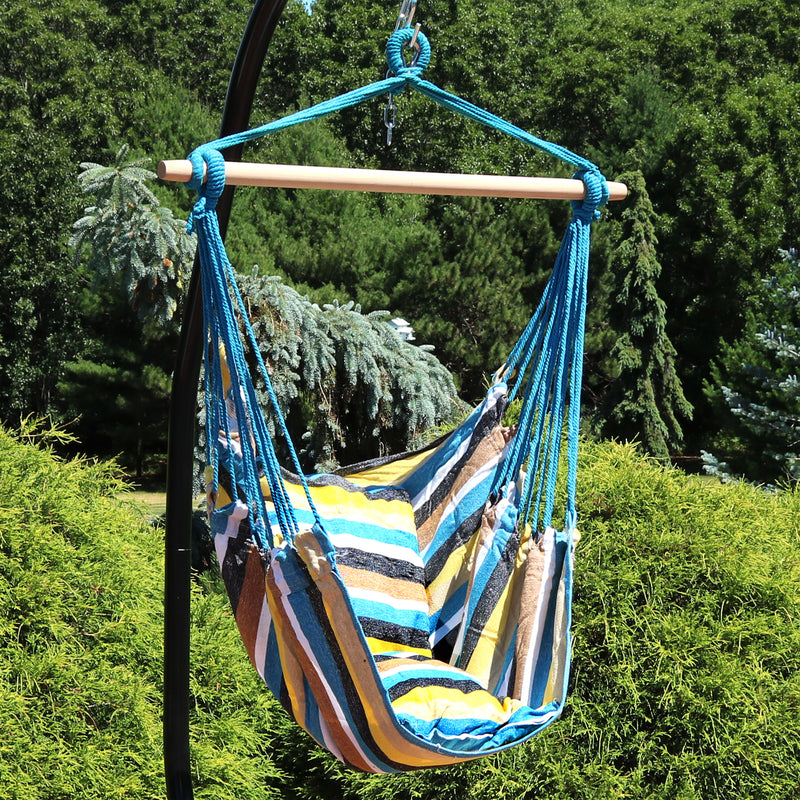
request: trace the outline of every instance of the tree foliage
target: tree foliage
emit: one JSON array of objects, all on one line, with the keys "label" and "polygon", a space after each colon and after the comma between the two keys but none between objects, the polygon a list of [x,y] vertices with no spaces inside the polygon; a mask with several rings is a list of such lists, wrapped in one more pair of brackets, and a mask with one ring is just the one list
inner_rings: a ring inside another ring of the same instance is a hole
[{"label": "tree foliage", "polygon": [[83,193],[91,197],[94,204],[84,209],[84,216],[75,222],[69,242],[78,263],[88,254],[87,268],[93,276],[95,288],[104,284],[119,287],[141,319],[150,319],[157,325],[167,327],[176,313],[194,258],[195,242],[187,232],[185,221],[174,217],[171,210],[161,205],[146,183],[156,178],[156,174],[144,168],[146,160],[128,161],[128,148],[124,145],[116,154],[113,165],[109,166],[88,162],[81,164],[82,171],[78,179]]},{"label": "tree foliage", "polygon": [[595,423],[602,435],[630,439],[638,437],[647,452],[662,458],[677,450],[682,442],[682,430],[678,417],[691,418],[691,407],[685,398],[676,371],[676,352],[666,332],[666,305],[658,295],[656,285],[662,268],[657,258],[653,211],[641,171],[623,173],[622,179],[629,187],[629,204],[621,216],[620,242],[612,256],[610,267],[616,286],[613,309],[608,322],[618,334],[609,355],[618,364],[618,373],[595,416]]},{"label": "tree foliage", "polygon": [[[284,416],[288,419],[295,443],[303,443],[301,455],[310,469],[323,470],[406,449],[432,429],[453,422],[465,408],[458,399],[451,374],[428,349],[404,341],[386,319],[388,312],[380,311],[364,314],[353,302],[317,305],[274,277],[260,277],[256,270],[248,277],[243,275],[239,283],[259,345]],[[256,377],[261,406],[267,413],[270,406],[264,387]]]},{"label": "tree foliage", "polygon": [[[387,311],[364,313],[352,302],[317,305],[275,277],[259,277],[257,268],[239,282],[245,306],[284,416],[289,418],[296,442],[302,441],[308,468],[331,468],[406,447],[426,430],[452,421],[461,408],[451,375],[428,350],[405,342],[386,321]],[[67,376],[61,385],[62,413],[79,416],[83,437],[106,456],[110,444],[126,453],[122,460],[135,463],[137,477],[142,474],[145,456],[159,453],[154,445],[167,407],[170,363],[162,355],[175,347],[173,316],[182,295],[182,283],[194,259],[195,239],[186,234],[186,222],[175,218],[146,185],[154,176],[139,161],[129,162],[126,147],[118,152],[112,167],[86,163],[80,177],[83,191],[93,199],[70,238],[76,260],[85,262],[95,287],[110,287],[136,310],[140,324],[122,323],[90,357],[67,365]],[[102,322],[107,314],[120,315],[113,295],[93,304],[94,318]],[[271,404],[262,385],[262,406],[267,412]]]},{"label": "tree foliage", "polygon": [[748,317],[744,334],[733,343],[723,343],[719,360],[714,365],[706,390],[722,414],[731,414],[737,422],[729,428],[735,434],[721,439],[720,457],[704,453],[707,471],[728,478],[730,474],[743,475],[752,480],[772,482],[787,480],[795,483],[800,481],[800,385],[797,378],[800,365],[800,263],[796,250],[782,251],[783,260],[770,278],[764,280],[757,300]]},{"label": "tree foliage", "polygon": [[[481,6],[432,0],[418,15],[433,43],[430,79],[520,125],[595,159],[611,179],[626,169],[626,153],[637,146],[653,210],[661,273],[654,283],[658,296],[668,301],[666,332],[675,349],[675,368],[695,417],[682,423],[687,453],[706,446],[717,419],[701,388],[721,339],[732,343],[742,333],[756,286],[771,270],[774,252],[798,241],[800,229],[785,200],[797,194],[800,38],[800,8],[784,0],[693,0],[522,2],[494,0]],[[0,277],[9,294],[0,321],[0,418],[54,408],[65,363],[92,357],[94,323],[78,301],[85,277],[70,262],[64,239],[83,205],[76,179],[80,162],[100,163],[123,144],[156,157],[178,157],[215,134],[227,77],[250,6],[245,0],[134,4],[105,0],[11,1],[0,12],[0,147],[7,169],[0,195],[5,213],[0,226]],[[327,197],[288,192],[239,192],[228,239],[236,262],[278,274],[320,303],[354,300],[367,312],[384,308],[409,320],[457,377],[464,399],[479,395],[483,378],[510,348],[549,267],[569,209],[552,204],[410,198]],[[399,121],[391,147],[386,147],[382,98],[261,149],[260,156],[360,166],[531,174],[562,172],[538,154],[406,92],[398,97]],[[281,19],[266,61],[253,120],[266,120],[384,76],[382,50],[397,11],[381,3],[317,0],[311,11],[291,0]],[[596,226],[584,377],[587,411],[595,411],[617,375],[608,348],[622,332],[607,323],[617,292],[607,271],[617,226],[604,221]],[[162,206],[179,216],[188,210],[188,193],[181,187],[153,189]],[[615,223],[623,209],[611,207],[604,218]]]}]

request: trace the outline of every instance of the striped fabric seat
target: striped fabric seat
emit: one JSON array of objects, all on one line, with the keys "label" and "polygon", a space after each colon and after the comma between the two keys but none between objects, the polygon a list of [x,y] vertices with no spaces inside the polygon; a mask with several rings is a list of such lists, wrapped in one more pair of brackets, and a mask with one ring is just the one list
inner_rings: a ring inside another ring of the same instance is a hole
[{"label": "striped fabric seat", "polygon": [[558,716],[563,706],[569,657],[570,542],[550,529],[540,538],[517,526],[514,490],[500,501],[490,497],[492,482],[511,441],[511,432],[500,425],[506,399],[503,385],[491,389],[483,404],[445,440],[419,452],[359,465],[342,475],[324,475],[308,479],[309,490],[325,528],[316,523],[301,485],[285,472],[283,479],[301,529],[291,545],[283,541],[266,484],[261,482],[276,546],[267,552],[254,544],[246,503],[231,496],[231,482],[224,477],[209,498],[217,554],[240,631],[254,666],[283,705],[318,742],[351,767],[365,771],[385,772],[451,764],[484,755],[529,738]]},{"label": "striped fabric seat", "polygon": [[[450,764],[488,754],[525,740],[551,722],[563,708],[569,672],[573,545],[577,535],[576,491],[583,351],[591,225],[610,196],[607,183],[595,164],[559,146],[550,144],[421,78],[431,48],[419,29],[397,29],[386,46],[392,77],[252,130],[217,139],[192,151],[192,186],[198,193],[190,224],[197,231],[207,349],[205,372],[210,511],[218,556],[241,635],[257,671],[291,714],[319,743],[354,768],[380,773]],[[411,87],[441,105],[570,164],[586,187],[583,200],[572,200],[572,214],[542,297],[480,406],[451,435],[421,451],[361,464],[335,475],[305,476],[258,341],[223,242],[216,207],[226,182],[223,150],[300,122],[321,117],[392,90]],[[501,425],[506,404],[519,400],[515,430]],[[282,438],[295,477],[284,472],[274,437]],[[406,65],[400,52],[414,38],[419,50],[412,65]],[[553,514],[563,495],[564,533],[553,529]],[[250,368],[255,368],[266,394],[257,391]],[[269,425],[259,404],[268,399]]]}]

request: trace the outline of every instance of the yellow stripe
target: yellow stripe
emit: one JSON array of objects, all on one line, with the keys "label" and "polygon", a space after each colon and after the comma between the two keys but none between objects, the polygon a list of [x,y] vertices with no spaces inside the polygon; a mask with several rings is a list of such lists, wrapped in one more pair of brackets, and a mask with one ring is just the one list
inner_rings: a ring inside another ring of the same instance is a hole
[{"label": "yellow stripe", "polygon": [[498,724],[506,723],[513,713],[523,706],[521,702],[507,697],[501,702],[487,691],[477,690],[466,694],[456,689],[437,686],[415,687],[391,704],[397,713],[405,714],[428,721],[439,719],[476,719],[485,720]]},{"label": "yellow stripe", "polygon": [[[325,519],[345,519],[352,522],[376,525],[386,528],[394,528],[414,532],[414,523],[413,512],[409,503],[403,500],[369,499],[359,491],[352,492],[338,486],[310,486],[310,493],[320,515]],[[303,487],[287,482],[286,489],[293,507],[310,511]],[[265,479],[261,481],[265,497],[269,497],[269,489]]]},{"label": "yellow stripe", "polygon": [[515,566],[480,635],[479,640],[467,664],[461,667],[474,676],[485,686],[495,686],[500,677],[505,656],[509,649],[519,622],[526,553],[527,548],[524,541],[516,553]]},{"label": "yellow stripe", "polygon": [[227,396],[231,383],[231,378],[224,347],[224,344],[220,344],[218,352],[219,353],[221,374],[223,386],[223,391]]},{"label": "yellow stripe", "polygon": [[457,591],[460,587],[468,582],[477,543],[479,530],[469,540],[451,553],[448,557],[442,569],[428,585],[428,597],[431,616],[441,610],[449,597]]},{"label": "yellow stripe", "polygon": [[509,602],[509,585],[507,585],[481,632],[477,643],[467,664],[460,666],[485,686],[494,686],[499,678],[507,648],[503,646],[503,640],[508,640],[513,635],[518,619],[518,609],[513,608],[513,602]]},{"label": "yellow stripe", "polygon": [[396,642],[383,640],[373,637],[366,637],[367,642],[371,652],[374,654],[379,654],[393,652],[397,652],[412,653],[422,655],[428,658],[432,658],[431,650],[426,648],[418,648],[407,645],[403,645]]},{"label": "yellow stripe", "polygon": [[419,468],[437,452],[438,448],[433,450],[426,450],[392,462],[345,475],[346,479],[359,486],[371,486],[375,485],[388,486],[394,486],[402,484],[406,478]]},{"label": "yellow stripe", "polygon": [[230,504],[232,501],[232,499],[225,489],[220,485],[217,490],[217,495],[215,503],[215,508],[220,508]]}]

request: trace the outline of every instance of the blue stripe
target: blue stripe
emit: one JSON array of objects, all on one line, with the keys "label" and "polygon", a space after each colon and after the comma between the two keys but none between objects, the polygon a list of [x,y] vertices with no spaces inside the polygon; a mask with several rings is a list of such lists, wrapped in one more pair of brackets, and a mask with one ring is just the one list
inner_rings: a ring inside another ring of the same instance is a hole
[{"label": "blue stripe", "polygon": [[352,607],[357,617],[362,617],[379,620],[387,621],[391,624],[424,631],[427,637],[428,631],[428,617],[424,612],[410,609],[400,609],[389,604],[357,598],[351,598]]},{"label": "blue stripe", "polygon": [[477,484],[468,492],[460,498],[456,506],[450,512],[442,517],[437,528],[436,533],[422,555],[423,560],[426,565],[437,557],[443,547],[446,553],[448,549],[453,549],[450,541],[453,535],[465,520],[478,511],[484,508],[491,488],[494,476],[494,470],[491,470],[483,481]]},{"label": "blue stripe", "polygon": [[552,588],[540,641],[541,641],[539,655],[535,666],[529,703],[533,706],[538,706],[542,704],[545,690],[548,682],[552,663],[555,617],[559,585],[564,578],[564,561],[568,547],[563,534],[556,534],[556,540],[554,546],[554,555],[555,567]]},{"label": "blue stripe", "polygon": [[[391,544],[406,548],[418,554],[418,543],[413,528],[413,520],[409,515],[409,523],[410,529],[402,528],[395,528],[363,521],[353,521],[343,517],[327,516],[325,505],[319,502],[319,509],[325,517],[325,529],[329,535],[344,534],[352,535],[364,540],[372,540],[386,544]],[[313,526],[315,522],[314,514],[306,509],[294,507],[294,512],[298,523]],[[270,524],[277,524],[277,517],[270,507],[269,516]],[[376,517],[380,516],[381,510],[379,506],[375,510]]]}]

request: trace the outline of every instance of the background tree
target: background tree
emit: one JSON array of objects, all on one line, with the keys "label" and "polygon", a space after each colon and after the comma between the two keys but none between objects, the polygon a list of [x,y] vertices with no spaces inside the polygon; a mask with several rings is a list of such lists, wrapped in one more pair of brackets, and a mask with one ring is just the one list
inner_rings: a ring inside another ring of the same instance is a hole
[{"label": "background tree", "polygon": [[[387,321],[388,312],[379,311],[363,314],[356,304],[335,302],[319,306],[273,276],[259,276],[256,269],[250,276],[241,276],[239,282],[275,391],[296,445],[303,444],[301,455],[308,469],[324,470],[407,449],[437,427],[452,423],[466,408],[458,399],[452,376],[428,348],[405,342]],[[270,407],[259,379],[255,383],[262,392],[260,407]]]},{"label": "background tree", "polygon": [[140,479],[147,473],[159,475],[164,465],[165,440],[164,421],[168,410],[170,375],[173,368],[178,327],[174,319],[194,257],[195,241],[186,232],[186,223],[161,204],[146,184],[156,177],[140,160],[130,161],[126,145],[117,152],[112,166],[84,162],[78,179],[82,192],[92,203],[73,227],[72,245],[74,263],[86,270],[89,285],[80,296],[79,307],[83,318],[85,339],[80,358],[66,364],[58,386],[60,415],[73,421],[74,430],[83,445],[96,455],[115,456]]},{"label": "background tree", "polygon": [[609,323],[617,334],[609,356],[616,362],[616,373],[594,418],[594,427],[601,435],[630,440],[639,438],[646,451],[657,457],[666,458],[682,444],[682,430],[678,417],[691,418],[692,408],[685,398],[675,366],[676,352],[666,332],[666,305],[657,292],[656,285],[662,268],[657,258],[653,208],[647,193],[644,176],[637,169],[620,177],[629,187],[628,205],[622,213],[619,243],[613,253],[609,267],[615,281],[614,300],[609,313]]},{"label": "background tree", "polygon": [[[706,447],[718,420],[701,387],[721,339],[732,343],[741,333],[760,280],[770,273],[775,251],[799,241],[800,225],[784,200],[797,194],[800,126],[791,123],[800,105],[800,6],[787,0],[654,1],[598,0],[594,3],[493,0],[479,8],[467,3],[430,0],[420,18],[434,45],[430,79],[526,128],[595,158],[611,179],[625,169],[625,152],[639,142],[663,268],[655,289],[670,304],[666,331],[676,350],[675,366],[695,417],[682,423],[687,454]],[[200,0],[190,8],[161,1],[123,4],[110,0],[54,0],[46,4],[10,0],[0,11],[0,152],[7,167],[0,191],[0,281],[8,294],[0,315],[0,418],[54,409],[65,362],[94,358],[96,324],[80,303],[85,275],[70,261],[64,243],[84,203],[76,179],[79,162],[100,162],[123,143],[154,158],[179,156],[214,136],[228,74],[251,0]],[[516,336],[517,317],[532,306],[568,210],[557,204],[527,204],[389,197],[368,199],[239,192],[228,239],[237,264],[279,274],[320,303],[354,300],[368,313],[383,307],[414,322],[420,341],[433,344],[443,362],[459,371],[460,390],[470,398],[480,390],[482,364],[490,369]],[[539,154],[435,107],[424,98],[402,93],[394,143],[386,148],[382,98],[330,119],[292,145],[299,161],[326,154],[336,163],[357,166],[563,174]],[[262,121],[383,76],[383,49],[397,11],[382,1],[317,0],[309,14],[301,2],[289,1],[269,51],[253,119]],[[615,375],[608,354],[617,332],[607,324],[613,286],[606,268],[616,227],[603,221],[595,229],[584,395],[590,413]],[[162,206],[183,217],[191,202],[184,187],[152,187]],[[464,252],[465,219],[473,223],[469,253]],[[462,315],[449,312],[464,305],[470,289],[478,292]]]},{"label": "background tree", "polygon": [[141,320],[149,319],[158,326],[167,327],[172,322],[194,259],[195,241],[187,232],[185,220],[176,219],[170,209],[162,206],[146,184],[155,180],[156,174],[144,168],[147,160],[128,161],[129,148],[123,145],[117,153],[111,167],[89,162],[81,163],[82,171],[78,178],[83,194],[92,197],[95,204],[84,209],[84,216],[75,222],[69,243],[78,262],[88,255],[86,266],[93,278],[93,288],[114,287],[127,298]]},{"label": "background tree", "polygon": [[[93,201],[75,224],[70,242],[77,262],[85,263],[94,287],[84,295],[84,312],[98,324],[96,346],[82,359],[68,365],[67,376],[60,386],[63,414],[77,416],[81,439],[103,454],[122,453],[121,461],[135,466],[137,476],[143,474],[145,455],[160,457],[164,451],[163,424],[168,402],[169,373],[174,359],[175,314],[194,255],[196,239],[186,234],[186,223],[162,205],[146,185],[154,176],[140,161],[129,161],[127,148],[120,149],[111,167],[86,162],[79,179],[83,190]],[[302,442],[307,468],[330,468],[407,447],[424,431],[451,421],[461,410],[451,374],[428,350],[405,342],[386,321],[385,310],[362,314],[360,306],[335,301],[320,307],[274,276],[259,276],[257,268],[240,278],[241,291],[281,407],[293,430],[295,442]],[[137,316],[120,310],[120,300],[126,301]],[[266,395],[262,395],[264,409],[269,407]],[[109,324],[109,316],[117,320],[115,328]]]},{"label": "background tree", "polygon": [[756,304],[749,314],[744,334],[734,342],[722,344],[719,360],[714,365],[705,391],[720,413],[731,418],[715,447],[720,456],[704,453],[707,472],[724,476],[743,475],[751,480],[774,483],[782,480],[797,484],[800,479],[800,337],[800,261],[796,250],[782,251],[783,260],[771,278],[764,280]]}]

